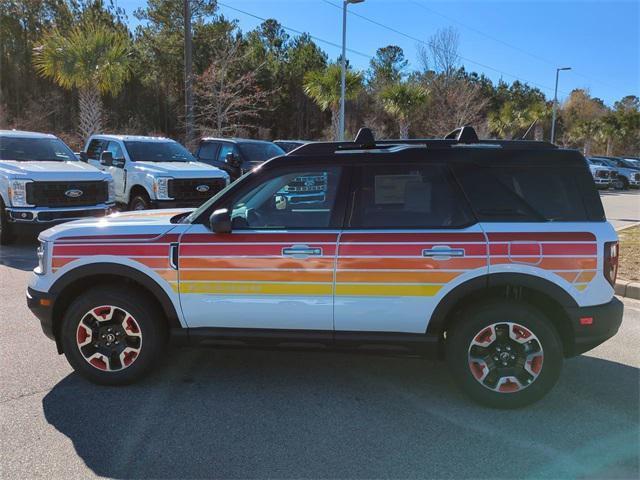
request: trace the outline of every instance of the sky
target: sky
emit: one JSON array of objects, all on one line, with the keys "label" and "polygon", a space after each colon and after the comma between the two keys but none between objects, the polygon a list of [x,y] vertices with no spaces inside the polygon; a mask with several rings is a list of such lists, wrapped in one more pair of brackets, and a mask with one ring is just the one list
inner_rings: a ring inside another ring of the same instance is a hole
[{"label": "sky", "polygon": [[[389,45],[397,45],[403,48],[411,69],[420,69],[417,52],[421,41],[425,42],[439,29],[453,26],[459,33],[461,62],[467,70],[485,74],[495,82],[501,79],[509,83],[518,79],[540,88],[549,99],[553,98],[556,67],[572,67],[571,71],[561,71],[557,97],[562,101],[573,88],[587,88],[593,96],[601,98],[609,105],[626,95],[640,95],[640,1],[586,0],[541,0],[535,1],[513,0],[458,0],[440,1],[418,0],[366,0],[362,3],[348,5],[347,34],[347,58],[355,68],[365,70],[378,48]],[[297,31],[310,33],[333,61],[340,53],[342,29],[342,0],[219,0],[219,12],[227,17],[237,19],[243,31],[251,30],[261,22],[259,18],[276,18],[295,37]],[[146,4],[145,0],[115,0],[116,4],[127,12],[132,29],[138,24],[132,11]]]}]

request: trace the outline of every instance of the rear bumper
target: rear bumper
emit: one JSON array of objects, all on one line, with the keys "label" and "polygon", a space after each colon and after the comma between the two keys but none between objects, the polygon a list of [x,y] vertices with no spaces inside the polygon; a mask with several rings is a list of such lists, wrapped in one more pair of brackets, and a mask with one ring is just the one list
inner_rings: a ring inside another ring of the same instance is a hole
[{"label": "rear bumper", "polygon": [[590,350],[601,344],[616,334],[622,322],[624,306],[620,300],[615,297],[609,303],[596,306],[570,308],[567,311],[571,319],[574,333],[574,343],[572,351],[570,352],[571,356],[575,356]]}]

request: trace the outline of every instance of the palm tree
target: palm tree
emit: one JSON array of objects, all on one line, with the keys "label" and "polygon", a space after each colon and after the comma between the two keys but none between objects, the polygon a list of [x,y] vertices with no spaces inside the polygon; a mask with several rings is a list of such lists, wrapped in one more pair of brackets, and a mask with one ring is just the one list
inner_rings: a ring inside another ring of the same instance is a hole
[{"label": "palm tree", "polygon": [[397,120],[399,128],[400,138],[405,139],[409,138],[409,130],[411,119],[421,106],[423,107],[427,99],[427,92],[425,88],[420,85],[408,82],[400,83],[400,82],[386,87],[379,93],[379,98],[385,111]]},{"label": "palm tree", "polygon": [[60,86],[68,90],[78,89],[80,113],[79,131],[85,138],[102,129],[102,95],[117,95],[130,75],[130,40],[126,34],[116,29],[92,22],[86,22],[68,31],[53,30],[45,35],[40,46],[35,49],[33,62],[36,70],[40,75],[51,79]]},{"label": "palm tree", "polygon": [[539,141],[543,139],[543,130],[544,124],[551,118],[551,108],[544,100],[530,104],[523,113],[523,120],[524,124],[523,127],[529,129],[533,126],[534,135],[534,139]]},{"label": "palm tree", "polygon": [[502,106],[498,112],[491,112],[489,116],[489,128],[501,138],[512,139],[519,129],[520,130],[526,122],[523,112],[518,109],[511,101],[507,101]]},{"label": "palm tree", "polygon": [[[306,95],[316,102],[316,103],[323,111],[330,110],[332,115],[332,129],[335,141],[340,138],[339,125],[339,114],[341,91],[341,66],[337,64],[330,64],[323,70],[314,71],[310,72],[305,75],[303,88]],[[362,73],[347,70],[346,77],[345,100],[352,100],[358,95],[362,88]]]},{"label": "palm tree", "polygon": [[614,116],[610,115],[604,117],[598,122],[596,135],[596,139],[600,142],[606,144],[606,155],[609,156],[612,154],[613,144],[616,139],[620,137],[621,128]]},{"label": "palm tree", "polygon": [[594,137],[598,134],[599,128],[599,120],[584,120],[575,124],[569,132],[569,138],[574,141],[578,142],[583,141],[583,152],[585,156],[589,156]]}]

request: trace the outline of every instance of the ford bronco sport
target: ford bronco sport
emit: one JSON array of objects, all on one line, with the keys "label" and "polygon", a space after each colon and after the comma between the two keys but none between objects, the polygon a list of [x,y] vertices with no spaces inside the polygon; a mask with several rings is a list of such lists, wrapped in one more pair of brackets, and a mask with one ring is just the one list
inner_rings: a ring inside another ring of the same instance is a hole
[{"label": "ford bronco sport", "polygon": [[91,166],[80,162],[72,151],[63,141],[51,134],[10,130],[0,130],[0,244],[8,244],[15,238],[15,234],[30,230],[35,238],[36,233],[58,223],[85,217],[99,217],[108,214],[115,201],[113,180],[110,175]]},{"label": "ford bronco sport", "polygon": [[114,177],[116,202],[132,210],[144,210],[153,208],[194,207],[201,204],[227,185],[230,178],[224,171],[197,161],[187,149],[173,139],[158,137],[115,135],[94,135],[87,140],[85,150],[80,154],[83,160],[107,171]]},{"label": "ford bronco sport", "polygon": [[[445,359],[455,380],[476,402],[512,409],[542,398],[558,380],[564,359],[588,351],[616,333],[622,320],[622,303],[613,296],[618,257],[616,232],[605,219],[601,202],[583,155],[542,142],[479,140],[473,130],[465,126],[442,140],[403,140],[376,142],[364,128],[354,142],[310,144],[262,164],[195,210],[168,210],[115,214],[100,222],[78,220],[41,233],[41,257],[28,288],[27,301],[45,331],[78,372],[98,384],[127,384],[144,376],[163,352],[169,337],[177,342],[337,348],[404,352]],[[283,188],[298,177],[326,176],[325,196],[314,202],[291,204],[279,198]]]}]

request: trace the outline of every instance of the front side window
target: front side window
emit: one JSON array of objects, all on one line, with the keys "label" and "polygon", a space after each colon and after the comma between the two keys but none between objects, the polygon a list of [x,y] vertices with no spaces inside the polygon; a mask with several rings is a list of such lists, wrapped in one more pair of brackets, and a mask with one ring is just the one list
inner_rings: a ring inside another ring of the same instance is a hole
[{"label": "front side window", "polygon": [[233,230],[252,229],[324,229],[334,227],[336,217],[334,209],[342,171],[338,166],[305,170],[289,170],[268,176],[259,184],[240,196],[234,203],[232,210],[232,226]]},{"label": "front side window", "polygon": [[184,147],[178,143],[173,141],[125,141],[124,144],[129,154],[129,158],[133,161],[164,162],[180,162],[195,161],[193,155]]},{"label": "front side window", "polygon": [[0,160],[29,161],[76,161],[77,157],[65,143],[56,138],[37,138],[15,137],[6,136],[8,137],[0,137]]},{"label": "front side window", "polygon": [[353,202],[348,213],[347,227],[356,228],[453,228],[469,225],[473,220],[450,175],[445,167],[436,165],[395,164],[395,165],[374,165],[358,169],[355,177],[356,181]]},{"label": "front side window", "polygon": [[113,159],[118,160],[124,160],[124,155],[121,146],[116,142],[111,141],[108,145],[107,150],[107,151],[111,152]]},{"label": "front side window", "polygon": [[226,158],[229,153],[233,153],[237,155],[237,150],[233,144],[225,143],[223,143],[220,148],[218,155],[218,161],[222,162],[226,162]]}]

